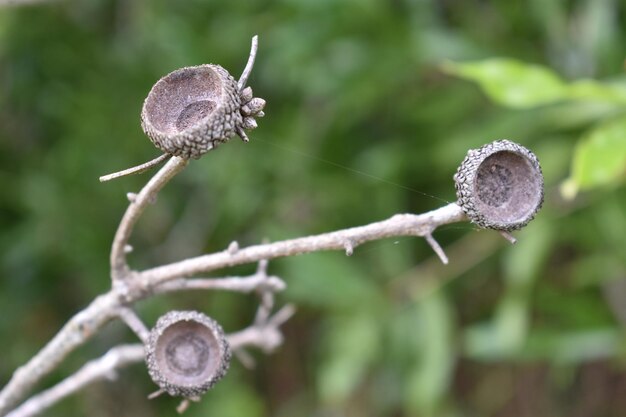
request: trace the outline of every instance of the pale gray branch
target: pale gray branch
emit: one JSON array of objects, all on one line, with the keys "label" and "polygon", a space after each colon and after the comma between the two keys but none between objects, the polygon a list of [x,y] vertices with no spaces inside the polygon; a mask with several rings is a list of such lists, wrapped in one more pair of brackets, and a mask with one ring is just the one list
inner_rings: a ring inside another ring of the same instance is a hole
[{"label": "pale gray branch", "polygon": [[278,277],[262,275],[258,273],[248,277],[236,277],[184,279],[184,278],[168,281],[155,287],[152,294],[162,294],[181,291],[192,290],[224,290],[236,292],[247,293],[254,291],[261,288],[275,292],[285,290],[285,284],[283,280]]},{"label": "pale gray branch", "polygon": [[[351,242],[354,248],[365,242],[397,236],[425,236],[441,225],[463,221],[467,218],[457,204],[451,204],[424,214],[398,214],[386,220],[363,226],[317,235],[241,248],[233,253],[227,250],[182,261],[139,272],[127,270],[123,247],[124,248],[134,225],[148,202],[173,175],[183,169],[188,162],[174,156],[142,190],[127,211],[116,237],[111,260],[120,277],[124,277],[124,285],[116,285],[107,293],[100,296],[85,309],[72,318],[48,344],[26,364],[17,370],[9,382],[0,393],[0,416],[7,412],[28,393],[41,378],[49,373],[71,352],[89,339],[96,331],[117,314],[119,308],[130,304],[151,294],[167,282],[228,267],[282,257],[327,250],[345,250],[345,242]],[[178,290],[189,284],[171,286],[171,290]]]},{"label": "pale gray branch", "polygon": [[[286,287],[280,278],[267,275],[267,262],[271,259],[320,251],[342,250],[350,256],[358,246],[366,242],[400,236],[424,236],[445,264],[447,257],[431,235],[438,226],[467,220],[459,205],[453,203],[424,214],[397,214],[388,219],[362,226],[311,236],[241,248],[233,241],[226,250],[140,271],[131,270],[127,262],[127,255],[132,249],[129,243],[134,227],[148,205],[154,202],[162,187],[187,166],[188,160],[174,156],[148,181],[138,194],[128,193],[129,205],[121,220],[113,240],[110,256],[112,287],[110,291],[94,299],[91,304],[71,318],[44,348],[18,369],[0,392],[0,416],[5,416],[30,393],[35,385],[58,366],[64,358],[89,339],[110,320],[120,318],[145,341],[148,330],[130,308],[136,301],[155,295],[186,290],[224,290],[242,292],[258,291],[261,300],[253,325],[227,337],[235,350],[245,346],[256,346],[267,352],[281,344],[283,339],[279,326],[293,314],[294,308],[288,305],[273,315],[274,293]],[[127,345],[113,348],[101,358],[87,363],[74,374],[55,386],[33,397],[11,413],[12,417],[34,415],[86,385],[113,375],[116,370],[126,365],[143,359],[143,345]],[[259,261],[257,272],[250,277],[203,278],[189,279],[194,276],[225,268]],[[251,89],[244,88],[254,64],[259,39],[254,36],[248,62],[238,82],[241,96],[252,95]],[[167,159],[169,155],[163,155],[146,164],[100,178],[104,180],[149,168]],[[248,139],[241,128],[238,134],[244,139]]]},{"label": "pale gray branch", "polygon": [[40,393],[34,396],[10,413],[9,412],[8,417],[25,417],[37,415],[64,398],[74,393],[95,382],[105,379],[113,379],[117,370],[123,367],[143,360],[144,356],[144,349],[142,344],[134,344],[132,345],[124,345],[116,347],[110,350],[102,357],[87,363],[75,373],[51,388]]},{"label": "pale gray branch", "polygon": [[137,274],[136,279],[145,287],[157,285],[162,282],[181,277],[191,276],[237,265],[255,262],[265,259],[271,259],[327,250],[345,250],[346,242],[350,242],[353,249],[366,242],[397,236],[425,236],[432,233],[438,226],[463,221],[467,218],[461,209],[455,202],[440,208],[420,215],[408,214],[398,214],[386,220],[366,225],[318,235],[241,248],[235,253],[225,251],[193,258],[146,270]]},{"label": "pale gray branch", "polygon": [[228,340],[234,351],[249,346],[253,346],[259,348],[266,353],[273,351],[282,344],[283,337],[279,327],[288,320],[295,312],[295,307],[291,305],[286,305],[272,316],[267,317],[266,321],[260,323],[255,321],[255,324],[243,330],[228,335]]},{"label": "pale gray branch", "polygon": [[154,201],[161,188],[188,164],[188,160],[174,156],[169,160],[165,166],[160,169],[131,201],[121,221],[114,238],[110,257],[111,271],[113,282],[127,279],[132,275],[126,261],[126,247],[134,227],[139,218],[147,206]]},{"label": "pale gray branch", "polygon": [[136,313],[129,307],[121,307],[118,311],[118,315],[123,322],[134,332],[143,343],[147,343],[149,338],[150,331]]},{"label": "pale gray branch", "polygon": [[23,366],[17,369],[8,383],[0,393],[0,415],[4,415],[28,393],[32,390],[33,386],[45,376],[49,374],[69,353],[89,339],[107,322],[116,316],[119,305],[119,297],[113,290],[96,298],[90,305],[70,319],[46,346]]}]

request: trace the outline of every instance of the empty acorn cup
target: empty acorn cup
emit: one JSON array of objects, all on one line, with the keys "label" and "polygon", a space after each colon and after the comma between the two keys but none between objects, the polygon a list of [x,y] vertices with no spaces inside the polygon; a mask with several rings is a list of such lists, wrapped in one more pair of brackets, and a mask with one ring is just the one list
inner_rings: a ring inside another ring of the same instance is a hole
[{"label": "empty acorn cup", "polygon": [[193,311],[172,311],[160,317],[150,334],[149,340],[146,346],[146,360],[149,373],[154,382],[170,395],[190,398],[202,395],[224,376],[230,364],[231,352],[223,331],[220,325],[214,320],[199,312]]},{"label": "empty acorn cup", "polygon": [[455,174],[454,178],[458,203],[470,220],[480,227],[504,231],[520,229],[533,219],[543,203],[544,189],[543,175],[537,157],[525,147],[507,140],[498,140],[475,150],[470,150]]},{"label": "empty acorn cup", "polygon": [[153,86],[144,103],[141,115],[142,128],[154,145],[166,153],[187,158],[197,158],[236,134],[237,128],[242,126],[241,103],[236,82],[225,69],[217,65],[201,65],[179,69],[162,78]]},{"label": "empty acorn cup", "polygon": [[141,113],[141,123],[142,129],[156,147],[165,153],[147,163],[112,174],[100,177],[100,181],[106,181],[126,175],[142,172],[162,162],[170,156],[176,156],[186,159],[196,159],[238,134],[246,143],[248,139],[246,131],[257,128],[256,117],[264,117],[265,100],[253,97],[252,89],[246,86],[247,80],[253,67],[258,45],[258,39],[256,35],[252,40],[252,44],[248,62],[239,80],[235,80],[226,69],[218,65],[208,64],[180,68],[166,75],[156,82],[145,99]]}]

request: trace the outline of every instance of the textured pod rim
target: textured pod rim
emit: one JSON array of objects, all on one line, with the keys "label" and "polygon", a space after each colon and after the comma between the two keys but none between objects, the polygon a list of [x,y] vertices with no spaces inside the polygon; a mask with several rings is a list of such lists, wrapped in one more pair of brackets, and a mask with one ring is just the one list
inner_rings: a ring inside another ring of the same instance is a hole
[{"label": "textured pod rim", "polygon": [[141,115],[142,129],[156,147],[166,153],[186,158],[196,159],[237,133],[237,129],[242,123],[242,117],[240,113],[241,101],[236,81],[223,67],[213,64],[203,64],[203,65],[184,67],[171,72],[160,79],[153,85],[143,104]]},{"label": "textured pod rim", "polygon": [[173,396],[196,397],[203,394],[225,375],[229,367],[231,356],[231,351],[222,328],[215,320],[197,311],[171,311],[159,318],[155,326],[151,331],[146,347],[146,361],[149,373],[153,381],[169,394]]},{"label": "textured pod rim", "polygon": [[544,184],[542,171],[537,157],[527,148],[508,140],[499,140],[485,145],[478,149],[468,151],[467,155],[459,167],[454,177],[458,203],[471,221],[483,228],[508,231],[520,229],[528,224],[534,217],[542,205],[544,197]]}]

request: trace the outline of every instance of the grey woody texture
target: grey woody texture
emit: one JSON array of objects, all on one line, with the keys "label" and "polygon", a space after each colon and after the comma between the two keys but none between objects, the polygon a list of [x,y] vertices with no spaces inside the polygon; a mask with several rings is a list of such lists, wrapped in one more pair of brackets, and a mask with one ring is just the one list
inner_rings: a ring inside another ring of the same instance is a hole
[{"label": "grey woody texture", "polygon": [[459,204],[469,219],[479,227],[507,231],[519,229],[527,225],[534,217],[543,203],[544,191],[543,175],[537,157],[523,146],[507,140],[498,140],[475,150],[470,150],[454,176],[456,192]]},{"label": "grey woody texture", "polygon": [[172,311],[160,317],[150,334],[149,340],[146,346],[146,360],[150,376],[156,384],[172,396],[195,397],[202,395],[226,374],[230,364],[231,352],[228,342],[221,327],[216,321],[201,313],[194,311]]},{"label": "grey woody texture", "polygon": [[245,92],[239,90],[237,82],[222,66],[210,64],[197,66],[185,67],[172,72],[160,79],[152,88],[144,102],[141,114],[141,124],[144,131],[157,148],[168,154],[188,159],[195,159],[245,130],[251,130],[257,126],[253,116],[263,116],[262,110],[265,104],[263,99],[252,97],[252,90],[248,87]]}]

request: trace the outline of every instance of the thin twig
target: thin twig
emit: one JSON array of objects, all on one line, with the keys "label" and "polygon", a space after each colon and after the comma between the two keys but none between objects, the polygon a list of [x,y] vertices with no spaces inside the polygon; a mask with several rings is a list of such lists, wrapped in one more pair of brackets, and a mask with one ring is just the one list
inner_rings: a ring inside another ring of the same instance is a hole
[{"label": "thin twig", "polygon": [[0,416],[3,416],[29,392],[35,384],[57,367],[60,362],[71,352],[93,336],[103,325],[116,316],[117,309],[120,307],[118,294],[112,290],[107,293],[96,298],[90,305],[70,319],[56,335],[49,341],[45,347],[34,356],[24,365],[16,370],[10,380],[0,393]]},{"label": "thin twig", "polygon": [[118,315],[122,320],[138,337],[144,344],[148,342],[149,336],[149,330],[143,322],[137,315],[130,307],[121,307],[118,311]]},{"label": "thin twig", "polygon": [[255,323],[261,323],[266,322],[274,306],[274,294],[267,291],[263,291],[260,295],[261,300],[255,317]]},{"label": "thin twig", "polygon": [[135,197],[128,207],[119,225],[113,241],[110,258],[111,269],[111,273],[113,281],[119,281],[129,277],[129,268],[126,261],[126,253],[125,248],[133,230],[134,226],[145,209],[156,197],[161,188],[188,164],[188,160],[174,156],[168,162],[165,166],[158,171]]},{"label": "thin twig", "polygon": [[100,182],[104,182],[119,178],[125,176],[142,173],[150,169],[168,159],[171,155],[167,154],[163,154],[152,160],[137,166],[113,173],[101,176],[99,179]]},{"label": "thin twig", "polygon": [[320,251],[337,250],[345,250],[345,242],[349,240],[354,248],[366,242],[387,238],[401,236],[424,236],[434,231],[438,226],[463,221],[467,218],[461,209],[456,203],[451,203],[443,207],[421,215],[407,214],[398,214],[386,220],[362,226],[317,235],[241,248],[234,254],[224,251],[192,258],[143,271],[137,274],[136,280],[140,282],[142,287],[153,286],[172,279],[210,272],[215,270],[242,264],[257,262],[264,259],[272,259]]},{"label": "thin twig", "polygon": [[286,321],[295,313],[295,308],[291,305],[286,305],[272,316],[268,317],[267,321],[263,323],[257,323],[241,331],[228,335],[228,340],[234,350],[247,346],[254,346],[261,349],[263,352],[268,353],[274,350],[282,344],[283,338],[279,328]]},{"label": "thin twig", "polygon": [[235,357],[236,357],[243,366],[247,369],[254,369],[256,365],[256,362],[254,358],[247,351],[242,348],[243,349],[236,350],[233,352]]},{"label": "thin twig", "polygon": [[[275,300],[273,291],[268,291],[267,285],[260,285],[257,291],[259,292],[260,298],[260,303],[256,315],[254,323],[258,324],[266,322],[273,309]],[[266,283],[268,280],[267,271],[269,262],[266,258],[259,261],[257,268],[257,274],[264,278]]]},{"label": "thin twig", "polygon": [[258,274],[247,277],[202,278],[192,279],[178,279],[166,282],[155,287],[151,294],[162,294],[181,291],[192,290],[222,290],[245,293],[249,293],[261,287],[273,291],[281,291],[285,289],[285,284],[283,280],[276,276],[262,276]]},{"label": "thin twig", "polygon": [[287,304],[278,311],[273,316],[269,317],[267,322],[269,327],[277,328],[286,322],[295,314],[296,310],[295,306],[291,304]]},{"label": "thin twig", "polygon": [[114,377],[117,370],[125,366],[142,361],[144,357],[144,349],[142,344],[133,344],[131,345],[124,345],[113,348],[100,358],[88,362],[75,373],[51,388],[44,391],[32,397],[8,415],[7,417],[23,417],[34,416],[42,412],[62,399],[97,381]]},{"label": "thin twig", "polygon": [[238,82],[238,88],[240,92],[245,88],[246,84],[254,65],[257,52],[258,48],[258,37],[256,34],[252,39],[250,52],[248,60],[243,72]]}]

